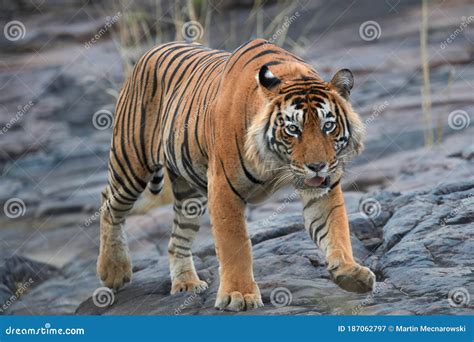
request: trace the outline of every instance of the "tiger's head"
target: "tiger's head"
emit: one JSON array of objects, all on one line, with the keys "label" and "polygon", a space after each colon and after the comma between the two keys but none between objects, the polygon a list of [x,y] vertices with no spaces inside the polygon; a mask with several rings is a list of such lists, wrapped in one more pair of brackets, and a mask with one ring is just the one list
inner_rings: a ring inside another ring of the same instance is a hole
[{"label": "tiger's head", "polygon": [[268,172],[274,175],[276,184],[293,183],[299,190],[308,190],[324,195],[342,176],[344,164],[353,156],[362,152],[363,126],[357,114],[353,111],[349,101],[349,95],[353,85],[353,74],[347,69],[339,70],[328,84],[314,70],[301,63],[284,63],[272,72],[267,64],[261,67],[256,77],[263,107],[255,117],[248,133],[246,143],[247,155],[255,160],[263,172]]}]

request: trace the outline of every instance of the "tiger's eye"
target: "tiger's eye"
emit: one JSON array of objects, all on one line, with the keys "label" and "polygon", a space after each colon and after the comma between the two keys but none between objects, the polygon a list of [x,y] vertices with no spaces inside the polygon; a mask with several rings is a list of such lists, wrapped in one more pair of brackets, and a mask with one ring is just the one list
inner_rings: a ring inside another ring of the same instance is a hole
[{"label": "tiger's eye", "polygon": [[285,128],[287,133],[290,135],[295,136],[299,135],[300,131],[298,126],[293,124],[288,124]]},{"label": "tiger's eye", "polygon": [[336,125],[334,122],[326,122],[324,125],[324,130],[328,133],[329,133],[335,129]]}]

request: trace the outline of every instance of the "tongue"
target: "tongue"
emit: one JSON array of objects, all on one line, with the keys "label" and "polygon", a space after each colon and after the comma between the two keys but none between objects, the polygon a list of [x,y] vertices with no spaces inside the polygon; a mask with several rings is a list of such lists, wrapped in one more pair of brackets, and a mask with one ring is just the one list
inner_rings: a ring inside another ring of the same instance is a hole
[{"label": "tongue", "polygon": [[310,186],[317,187],[321,185],[325,180],[325,178],[323,177],[319,177],[317,176],[309,179],[305,179],[305,184]]}]

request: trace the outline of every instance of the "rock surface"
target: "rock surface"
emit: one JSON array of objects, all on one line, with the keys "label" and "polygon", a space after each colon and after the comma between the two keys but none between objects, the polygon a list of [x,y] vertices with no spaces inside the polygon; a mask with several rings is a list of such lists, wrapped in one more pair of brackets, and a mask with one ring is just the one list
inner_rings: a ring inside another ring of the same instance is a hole
[{"label": "rock surface", "polygon": [[[348,192],[346,199],[348,204],[354,254],[360,262],[370,267],[377,275],[377,287],[373,294],[353,294],[341,290],[331,281],[325,267],[324,257],[303,230],[300,203],[285,200],[291,193],[281,194],[283,210],[271,220],[250,221],[250,229],[253,248],[255,277],[260,285],[265,307],[259,311],[246,314],[471,314],[473,307],[465,298],[458,307],[450,301],[450,291],[458,291],[461,296],[474,291],[473,261],[474,257],[474,179],[466,181],[444,183],[430,190],[402,194],[388,191],[382,191],[363,196]],[[58,270],[51,271],[19,301],[8,309],[9,314],[103,314],[107,315],[144,314],[188,315],[193,314],[223,314],[213,309],[218,284],[217,263],[208,225],[204,226],[194,249],[194,259],[201,279],[207,280],[210,286],[204,293],[184,293],[169,295],[170,285],[167,258],[156,245],[148,246],[153,235],[160,231],[163,236],[154,236],[154,242],[167,239],[170,230],[156,224],[163,220],[168,208],[154,209],[153,215],[162,220],[146,225],[145,217],[135,217],[127,224],[134,264],[133,282],[113,295],[115,303],[102,307],[100,300],[101,287],[95,276],[95,253],[81,256],[81,262],[75,258]],[[8,266],[8,273],[12,279],[28,277],[24,270]],[[139,225],[155,232],[139,233],[131,225]],[[262,206],[270,211],[276,206]],[[31,269],[30,274],[36,274],[37,270]],[[369,211],[367,203],[375,209]]]},{"label": "rock surface", "polygon": [[[421,91],[423,84],[419,46],[420,7],[413,1],[376,2],[359,0],[356,6],[343,0],[298,2],[299,19],[292,22],[288,30],[287,46],[311,62],[327,80],[340,68],[351,68],[357,82],[351,95],[354,108],[362,117],[367,134],[365,151],[348,168],[343,182],[355,256],[376,273],[378,285],[373,294],[361,295],[344,292],[329,280],[323,256],[310,240],[302,226],[301,205],[290,189],[284,189],[261,205],[249,207],[247,214],[254,250],[254,267],[265,305],[263,309],[245,314],[473,314],[474,206],[474,130],[472,122],[474,66],[472,62],[474,35],[472,23],[447,44],[447,40],[474,9],[470,0],[430,2],[429,35],[428,44],[434,133],[442,131],[441,142],[425,148]],[[103,305],[111,294],[103,291],[95,273],[95,264],[98,251],[98,219],[99,195],[105,184],[111,128],[94,126],[93,116],[100,111],[112,114],[116,95],[123,78],[123,59],[109,33],[90,48],[83,47],[117,10],[102,11],[93,5],[73,0],[67,7],[51,2],[26,4],[24,9],[13,0],[0,15],[1,27],[10,20],[20,19],[26,28],[25,38],[13,42],[0,35],[0,202],[3,209],[0,213],[0,314],[172,314],[223,314],[212,309],[218,284],[217,269],[208,216],[204,217],[194,250],[195,263],[201,278],[209,282],[210,288],[202,294],[184,293],[171,296],[166,252],[172,218],[171,206],[165,206],[128,218],[126,227],[134,268],[133,282],[114,295],[114,305]],[[226,28],[217,28],[209,38],[212,47],[233,48]],[[380,27],[380,37],[373,40],[361,39],[360,25],[375,18]],[[226,6],[215,20],[231,22],[230,18],[245,18],[247,8]],[[262,10],[272,19],[279,12],[271,0]],[[7,211],[7,203],[16,203],[18,211]],[[453,118],[454,114],[465,121],[459,125]],[[238,40],[247,40],[245,36],[243,27]]]}]

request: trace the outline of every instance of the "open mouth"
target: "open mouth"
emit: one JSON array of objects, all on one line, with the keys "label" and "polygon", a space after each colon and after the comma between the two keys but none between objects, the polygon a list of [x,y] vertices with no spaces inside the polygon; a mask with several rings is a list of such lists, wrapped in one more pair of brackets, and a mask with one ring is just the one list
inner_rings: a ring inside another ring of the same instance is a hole
[{"label": "open mouth", "polygon": [[312,187],[325,188],[329,186],[329,177],[324,177],[314,176],[316,177],[309,178],[304,180],[304,183],[307,185]]}]

